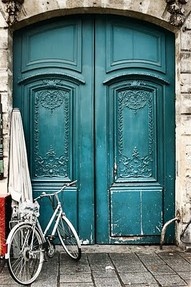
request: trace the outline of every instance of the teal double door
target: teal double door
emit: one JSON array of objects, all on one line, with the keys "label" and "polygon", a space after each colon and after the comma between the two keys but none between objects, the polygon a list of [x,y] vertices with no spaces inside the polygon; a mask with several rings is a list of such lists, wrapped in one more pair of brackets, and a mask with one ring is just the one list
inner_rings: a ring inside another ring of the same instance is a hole
[{"label": "teal double door", "polygon": [[[153,25],[127,18],[112,16],[84,16],[79,15],[40,23],[14,33],[14,106],[20,108],[23,120],[28,154],[29,165],[34,197],[43,191],[50,192],[59,189],[63,183],[77,179],[76,186],[68,188],[61,196],[68,216],[74,223],[84,244],[103,243],[127,243],[131,244],[144,243],[159,243],[162,224],[174,216],[174,70],[174,38],[172,34]],[[49,204],[41,201],[41,219],[42,225],[49,215]],[[173,229],[167,236],[168,243],[173,241]]]}]

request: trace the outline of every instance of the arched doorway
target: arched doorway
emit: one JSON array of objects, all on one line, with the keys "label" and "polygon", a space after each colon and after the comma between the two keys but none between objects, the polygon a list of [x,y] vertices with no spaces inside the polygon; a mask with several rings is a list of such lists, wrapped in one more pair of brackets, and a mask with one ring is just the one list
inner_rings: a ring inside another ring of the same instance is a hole
[{"label": "arched doorway", "polygon": [[[77,16],[43,22],[16,32],[14,38],[14,106],[19,107],[22,113],[27,144],[31,178],[35,196],[43,190],[47,191],[56,190],[65,182],[76,179],[78,180],[77,186],[66,191],[63,196],[67,213],[78,229],[80,236],[85,243],[158,243],[161,227],[166,220],[173,217],[174,211],[174,57],[174,38],[172,34],[154,25],[124,17],[95,15]],[[45,202],[41,210],[43,223],[49,212]],[[173,232],[167,236],[170,243],[173,239]]]}]

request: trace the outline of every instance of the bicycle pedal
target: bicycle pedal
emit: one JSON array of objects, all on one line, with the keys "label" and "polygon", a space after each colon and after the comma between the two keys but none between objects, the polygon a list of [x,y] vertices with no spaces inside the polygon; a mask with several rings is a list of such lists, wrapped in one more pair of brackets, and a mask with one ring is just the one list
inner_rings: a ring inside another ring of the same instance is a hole
[{"label": "bicycle pedal", "polygon": [[47,238],[50,242],[54,240],[55,238],[55,236],[49,235]]}]

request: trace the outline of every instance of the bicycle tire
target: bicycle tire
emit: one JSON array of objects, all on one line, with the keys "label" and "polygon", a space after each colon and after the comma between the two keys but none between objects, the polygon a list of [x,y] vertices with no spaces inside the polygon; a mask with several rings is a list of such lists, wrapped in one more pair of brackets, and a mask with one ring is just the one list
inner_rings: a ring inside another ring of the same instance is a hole
[{"label": "bicycle tire", "polygon": [[[41,271],[44,259],[44,253],[42,249],[42,240],[39,231],[30,224],[25,223],[19,226],[15,230],[10,240],[8,248],[8,268],[13,279],[18,283],[26,286],[32,284],[37,278]],[[30,254],[30,246],[32,251]],[[33,236],[33,241],[32,239]]]},{"label": "bicycle tire", "polygon": [[81,246],[79,238],[75,229],[69,219],[64,215],[63,214],[59,222],[57,229],[58,236],[63,247],[67,254],[73,259],[77,261],[78,260],[81,258]]}]

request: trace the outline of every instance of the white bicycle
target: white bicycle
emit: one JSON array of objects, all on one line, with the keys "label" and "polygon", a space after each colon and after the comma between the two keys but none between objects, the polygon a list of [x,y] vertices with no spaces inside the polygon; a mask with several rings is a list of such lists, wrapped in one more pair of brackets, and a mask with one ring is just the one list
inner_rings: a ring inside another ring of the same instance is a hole
[{"label": "white bicycle", "polygon": [[[9,270],[11,275],[16,282],[23,285],[29,285],[37,279],[41,271],[45,255],[52,257],[55,252],[55,246],[53,241],[57,235],[64,249],[71,258],[78,261],[81,257],[81,247],[78,235],[72,224],[66,216],[63,210],[58,194],[67,187],[72,185],[77,182],[74,181],[65,185],[58,191],[50,194],[46,193],[42,193],[41,195],[34,199],[34,204],[33,208],[27,208],[22,221],[16,224],[11,231],[7,239],[7,252],[5,256],[7,260]],[[53,213],[44,231],[42,229],[38,220],[39,212],[39,205],[36,201],[44,197],[48,197],[52,203]],[[51,234],[47,235],[51,226]]]}]

